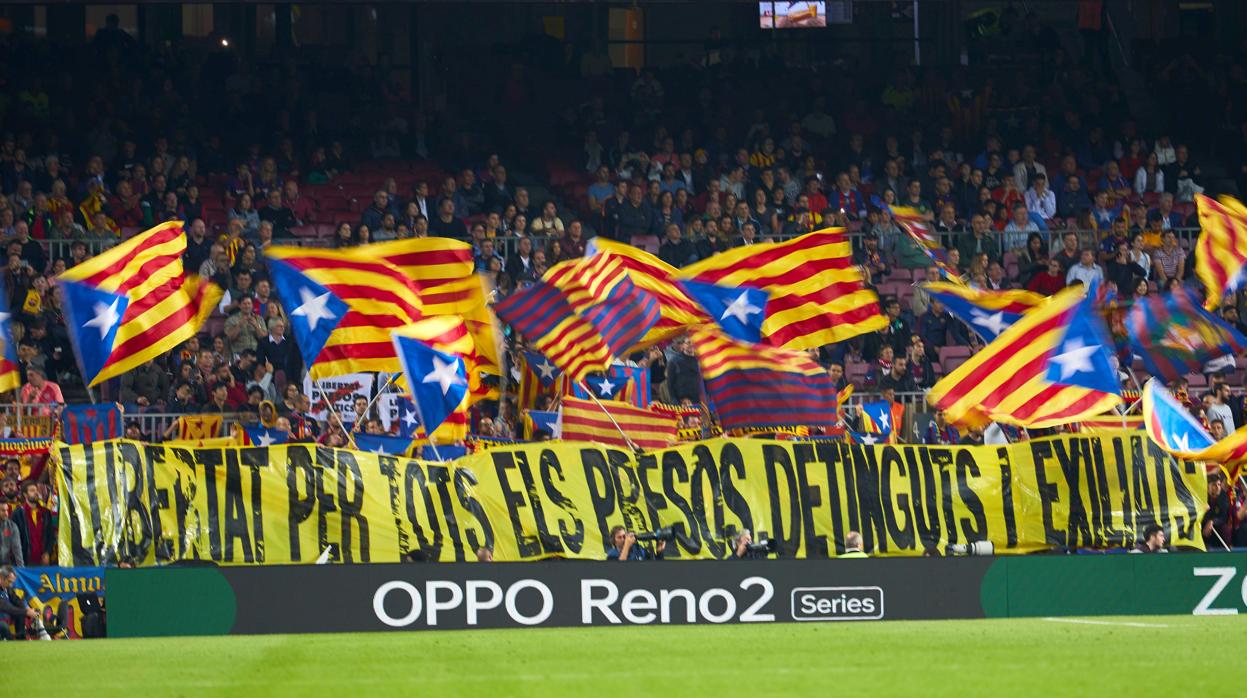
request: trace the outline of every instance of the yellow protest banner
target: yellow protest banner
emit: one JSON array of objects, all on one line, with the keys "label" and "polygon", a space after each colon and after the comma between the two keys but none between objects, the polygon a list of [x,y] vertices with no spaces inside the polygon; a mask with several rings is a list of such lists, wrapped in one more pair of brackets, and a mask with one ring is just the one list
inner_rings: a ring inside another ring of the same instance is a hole
[{"label": "yellow protest banner", "polygon": [[723,558],[732,533],[744,529],[776,541],[781,556],[826,557],[842,552],[846,533],[859,530],[873,555],[913,555],[976,542],[1002,555],[1052,549],[1129,547],[1152,521],[1163,526],[1172,545],[1203,549],[1199,522],[1206,508],[1207,484],[1202,467],[1170,458],[1135,430],[1100,435],[1054,437],[1004,446],[953,447],[852,445],[828,441],[713,439],[640,454],[586,443],[553,442],[500,446],[452,462],[438,463],[301,444],[265,447],[186,448],[118,441],[69,446],[60,444],[53,450],[61,500],[60,559],[74,565],[105,564],[126,556],[146,565],[192,559],[232,565],[312,562],[326,550],[343,562],[392,562],[417,549],[440,561],[473,560],[478,547],[491,546],[497,561],[559,558],[603,559],[613,525],[641,531],[671,526],[676,536],[665,552],[668,558]]}]

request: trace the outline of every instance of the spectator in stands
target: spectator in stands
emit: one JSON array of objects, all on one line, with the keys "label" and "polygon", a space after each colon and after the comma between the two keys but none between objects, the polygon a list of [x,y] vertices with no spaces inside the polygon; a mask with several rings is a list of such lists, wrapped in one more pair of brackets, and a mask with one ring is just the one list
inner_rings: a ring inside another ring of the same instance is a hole
[{"label": "spectator in stands", "polygon": [[0,564],[15,567],[24,567],[25,561],[23,545],[26,535],[24,529],[17,523],[21,519],[14,519],[11,514],[12,505],[0,498]]},{"label": "spectator in stands", "polygon": [[1140,196],[1150,193],[1158,194],[1165,191],[1164,180],[1164,173],[1159,164],[1155,153],[1150,153],[1145,162],[1137,171],[1134,178],[1134,192]]},{"label": "spectator in stands", "polygon": [[260,221],[259,215],[254,209],[252,205],[252,197],[248,194],[244,194],[238,198],[236,206],[228,213],[228,219],[232,225],[235,220],[241,223],[241,235],[255,235],[257,229]]},{"label": "spectator in stands", "polygon": [[367,226],[370,230],[376,228],[380,227],[384,215],[389,212],[389,194],[383,189],[379,189],[374,194],[372,203],[361,213],[360,226]]},{"label": "spectator in stands", "polygon": [[917,388],[914,378],[909,374],[908,356],[903,355],[892,358],[890,370],[878,377],[877,385],[880,390],[890,389],[896,392],[915,392]]},{"label": "spectator in stands", "polygon": [[1081,258],[1081,254],[1078,247],[1078,234],[1072,231],[1068,231],[1062,234],[1061,243],[1061,248],[1051,257],[1060,264],[1062,272],[1062,276],[1071,268],[1077,264]]},{"label": "spectator in stands", "polygon": [[22,501],[13,513],[14,518],[20,519],[19,527],[24,529],[23,557],[27,564],[48,566],[55,555],[54,541],[55,525],[52,514],[44,504],[39,485],[32,481],[28,481],[21,487]]},{"label": "spectator in stands", "polygon": [[1065,178],[1061,189],[1057,197],[1056,217],[1064,220],[1068,224],[1083,211],[1091,209],[1092,203],[1084,188],[1082,178],[1076,173]]},{"label": "spectator in stands", "polygon": [[565,232],[564,224],[557,214],[556,204],[551,200],[546,200],[542,205],[541,215],[534,219],[529,226],[530,234],[541,236],[560,236]]},{"label": "spectator in stands", "polygon": [[960,443],[960,435],[956,427],[948,423],[944,410],[937,410],[924,433],[923,443],[927,445],[956,445]]},{"label": "spectator in stands", "polygon": [[962,238],[957,245],[964,270],[968,269],[971,260],[977,254],[986,254],[989,261],[1001,259],[998,244],[990,230],[990,221],[981,214],[975,214],[971,219],[971,234]]},{"label": "spectator in stands", "polygon": [[[1067,272],[1063,270],[1061,261],[1057,259],[1047,260],[1047,267],[1045,271],[1034,275],[1026,285],[1027,289],[1036,293],[1047,296],[1054,294],[1066,286]],[[1077,265],[1070,268],[1071,272]]]},{"label": "spectator in stands", "polygon": [[1121,175],[1119,167],[1116,161],[1110,160],[1105,164],[1105,170],[1097,189],[1107,195],[1109,205],[1119,207],[1131,197],[1134,192],[1131,184],[1125,177]]},{"label": "spectator in stands", "polygon": [[672,402],[676,404],[698,404],[701,399],[701,375],[693,343],[687,339],[681,339],[676,346],[675,353],[667,363],[666,382],[668,393]]},{"label": "spectator in stands", "polygon": [[1115,256],[1105,264],[1105,278],[1115,284],[1122,299],[1131,299],[1138,280],[1145,280],[1147,275],[1146,270],[1130,259],[1130,243],[1122,242],[1117,244]]},{"label": "spectator in stands", "polygon": [[1037,215],[1046,220],[1052,220],[1057,214],[1056,196],[1048,187],[1048,181],[1045,174],[1036,174],[1031,180],[1031,185],[1025,194],[1025,203],[1028,211]]},{"label": "spectator in stands", "polygon": [[1154,279],[1159,286],[1165,287],[1171,279],[1182,280],[1185,276],[1185,270],[1186,256],[1183,250],[1179,247],[1176,234],[1173,230],[1168,230],[1163,234],[1161,248],[1152,253],[1153,268],[1155,272]]},{"label": "spectator in stands", "polygon": [[517,241],[516,252],[508,257],[505,269],[506,273],[518,284],[530,284],[536,280],[532,239],[524,236]]},{"label": "spectator in stands", "polygon": [[1226,539],[1230,521],[1231,509],[1228,489],[1226,485],[1225,476],[1222,472],[1218,471],[1208,475],[1208,509],[1202,519],[1202,533],[1206,549],[1211,550],[1218,550],[1225,549],[1227,545]]},{"label": "spectator in stands", "polygon": [[1081,252],[1080,263],[1072,267],[1066,275],[1066,284],[1072,284],[1077,281],[1087,287],[1091,287],[1093,283],[1098,284],[1104,280],[1103,271],[1095,261],[1095,253],[1090,249],[1083,249]]},{"label": "spectator in stands", "polygon": [[137,405],[142,408],[159,407],[163,405],[165,398],[169,393],[170,379],[165,368],[153,362],[147,362],[121,375],[120,400],[126,404]]},{"label": "spectator in stands", "polygon": [[298,377],[301,361],[298,351],[293,341],[285,337],[286,327],[286,321],[280,318],[270,318],[267,323],[268,329],[268,335],[259,342],[256,351],[258,361],[262,364],[271,364],[274,370],[284,372],[284,378],[282,382],[292,380]]},{"label": "spectator in stands", "polygon": [[[282,191],[278,189],[271,189],[266,196],[266,206],[258,212],[259,220],[270,223],[276,236],[286,236],[293,227],[301,224],[291,209],[284,204],[282,197]],[[256,226],[258,232],[259,222]]]},{"label": "spectator in stands", "polygon": [[1135,547],[1131,552],[1138,553],[1161,553],[1166,552],[1166,537],[1163,528],[1154,522],[1145,527],[1141,541]]},{"label": "spectator in stands", "polygon": [[[1004,248],[1016,255],[1020,255],[1024,251],[1029,234],[1040,231],[1038,225],[1031,219],[1030,212],[1027,205],[1019,203],[1014,206],[1010,220],[1004,229]],[[1037,178],[1036,183],[1042,183],[1046,180]],[[1045,192],[1050,196],[1052,192]]]},{"label": "spectator in stands", "polygon": [[454,202],[450,199],[443,198],[438,202],[436,215],[429,222],[429,231],[431,235],[451,238],[459,240],[466,240],[468,236],[466,227],[463,221],[456,216]]},{"label": "spectator in stands", "polygon": [[21,403],[27,405],[38,406],[37,413],[46,416],[52,414],[55,408],[65,403],[60,386],[55,382],[48,380],[43,368],[31,365],[26,371],[27,381],[22,387],[19,394]]},{"label": "spectator in stands", "polygon": [[658,255],[660,259],[674,267],[679,268],[686,266],[697,260],[696,249],[692,242],[683,238],[680,226],[674,223],[669,223],[665,229],[665,238],[659,249]]}]

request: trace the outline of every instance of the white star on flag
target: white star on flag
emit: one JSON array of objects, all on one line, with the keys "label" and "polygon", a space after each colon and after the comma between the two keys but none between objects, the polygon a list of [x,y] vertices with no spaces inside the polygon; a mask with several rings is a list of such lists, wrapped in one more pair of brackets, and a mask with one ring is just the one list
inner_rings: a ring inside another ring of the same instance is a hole
[{"label": "white star on flag", "polygon": [[726,319],[730,316],[735,318],[740,322],[747,325],[749,316],[753,314],[762,312],[763,309],[753,305],[748,300],[748,291],[743,291],[738,297],[729,304],[721,316],[720,320]]},{"label": "white star on flag", "polygon": [[1185,452],[1190,452],[1189,439],[1189,434],[1184,432],[1180,434],[1173,434],[1169,436],[1176,449]]},{"label": "white star on flag", "polygon": [[432,360],[435,369],[425,375],[422,381],[424,383],[438,383],[444,396],[448,393],[451,386],[465,384],[458,373],[456,362],[444,362],[437,356],[433,356]]},{"label": "white star on flag", "polygon": [[875,435],[871,434],[867,434],[860,437],[862,443],[870,445],[876,444],[878,439]]},{"label": "white star on flag", "polygon": [[881,413],[878,417],[878,422],[879,428],[885,430],[890,429],[889,421],[889,415],[886,413]]},{"label": "white star on flag", "polygon": [[94,317],[90,320],[84,323],[84,327],[94,327],[98,329],[100,334],[101,339],[105,338],[112,327],[114,327],[121,319],[117,311],[118,306],[120,302],[120,298],[115,298],[110,306],[102,303],[96,303],[93,308],[94,312]]},{"label": "white star on flag", "polygon": [[1061,366],[1060,379],[1064,380],[1079,373],[1091,373],[1095,371],[1090,358],[1102,347],[1097,344],[1084,346],[1082,339],[1075,337],[1063,346],[1064,351],[1060,354],[1054,355],[1051,360]]},{"label": "white star on flag", "polygon": [[269,446],[274,444],[275,440],[266,430],[260,433],[257,443],[260,446]]},{"label": "white star on flag", "polygon": [[542,363],[538,364],[536,368],[540,374],[541,379],[545,380],[548,379],[552,379],[554,374],[555,368],[548,360],[543,358]]},{"label": "white star on flag", "polygon": [[598,391],[600,396],[608,396],[612,394],[615,387],[615,384],[607,378],[605,378],[598,384]]},{"label": "white star on flag", "polygon": [[1005,329],[1006,325],[1004,321],[1003,312],[999,311],[989,315],[977,309],[971,310],[972,320],[972,324],[982,326],[992,333],[998,335]]},{"label": "white star on flag", "polygon": [[305,317],[311,330],[315,330],[320,320],[332,320],[336,316],[326,307],[331,295],[328,291],[319,295],[314,294],[308,287],[302,287],[299,291],[302,303],[292,311],[290,315]]},{"label": "white star on flag", "polygon": [[408,426],[414,427],[417,423],[416,415],[414,411],[406,411],[402,419],[403,423]]},{"label": "white star on flag", "polygon": [[561,439],[562,435],[562,426],[561,422],[562,414],[561,410],[557,413],[557,418],[551,423],[551,437],[555,439]]}]

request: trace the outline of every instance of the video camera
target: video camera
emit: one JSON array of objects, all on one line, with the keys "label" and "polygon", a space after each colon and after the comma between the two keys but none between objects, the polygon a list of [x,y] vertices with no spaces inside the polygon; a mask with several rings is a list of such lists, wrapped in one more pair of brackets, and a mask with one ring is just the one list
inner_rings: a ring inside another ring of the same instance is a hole
[{"label": "video camera", "polygon": [[635,534],[635,540],[644,542],[653,541],[662,541],[671,542],[675,540],[675,533],[673,527],[663,527],[650,532],[640,532]]},{"label": "video camera", "polygon": [[757,554],[766,555],[778,553],[778,541],[774,539],[764,539],[757,542],[746,545],[746,552]]}]

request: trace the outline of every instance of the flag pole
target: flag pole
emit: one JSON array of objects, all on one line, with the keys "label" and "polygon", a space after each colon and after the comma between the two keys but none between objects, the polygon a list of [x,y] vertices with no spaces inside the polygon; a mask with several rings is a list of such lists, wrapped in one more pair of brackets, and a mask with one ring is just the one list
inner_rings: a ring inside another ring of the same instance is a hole
[{"label": "flag pole", "polygon": [[368,403],[366,407],[365,414],[370,413],[375,404],[378,402],[381,395],[390,385],[392,385],[399,374],[395,373],[391,373],[389,378],[385,384],[378,388],[372,399]]},{"label": "flag pole", "polygon": [[426,437],[435,457],[440,462],[442,459],[434,441],[433,436],[434,429],[430,429],[428,424],[423,416],[420,406],[419,400],[415,396],[414,391],[411,402],[418,418],[426,433]]},{"label": "flag pole", "polygon": [[592,390],[581,380],[576,382],[590,397],[608,418],[616,429],[621,435],[630,448],[636,452],[642,451],[625,432]]},{"label": "flag pole", "polygon": [[319,380],[312,379],[313,388],[319,391],[322,398],[326,403],[327,408],[331,414],[335,417],[346,434],[350,444],[353,450],[359,450],[357,445],[353,436],[353,432],[345,430],[345,426],[324,389]]}]

